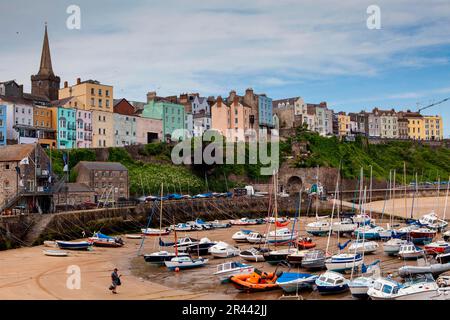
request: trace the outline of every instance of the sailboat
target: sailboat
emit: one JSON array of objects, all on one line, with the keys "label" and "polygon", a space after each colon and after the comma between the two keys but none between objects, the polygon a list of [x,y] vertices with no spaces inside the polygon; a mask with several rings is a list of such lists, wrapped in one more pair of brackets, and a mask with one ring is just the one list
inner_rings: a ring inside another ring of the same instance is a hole
[{"label": "sailboat", "polygon": [[375,282],[381,275],[381,270],[378,264],[379,264],[380,260],[377,260],[371,264],[366,268],[364,264],[362,268],[363,271],[361,276],[354,279],[350,280],[349,285],[350,290],[353,297],[361,299],[365,299],[368,298],[368,293],[369,288],[373,287]]},{"label": "sailboat", "polygon": [[330,225],[328,221],[328,216],[318,217],[319,194],[319,167],[317,167],[316,184],[311,187],[311,191],[309,195],[311,201],[314,194],[316,195],[316,208],[315,206],[316,211],[315,215],[316,221],[307,224],[305,228],[306,232],[314,236],[324,236],[328,234],[330,230]]},{"label": "sailboat", "polygon": [[383,243],[383,250],[385,254],[390,255],[394,255],[398,254],[402,245],[406,245],[408,242],[408,240],[405,240],[397,238],[393,238],[387,241],[388,242]]},{"label": "sailboat", "polygon": [[233,257],[239,255],[240,251],[238,248],[232,246],[225,242],[219,241],[218,243],[210,247],[208,250],[211,255],[216,258],[224,258]]}]

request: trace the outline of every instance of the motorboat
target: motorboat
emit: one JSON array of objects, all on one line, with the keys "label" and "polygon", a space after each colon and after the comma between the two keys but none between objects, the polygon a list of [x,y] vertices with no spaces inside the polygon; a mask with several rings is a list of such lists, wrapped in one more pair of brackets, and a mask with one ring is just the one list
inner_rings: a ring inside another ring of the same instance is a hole
[{"label": "motorboat", "polygon": [[299,234],[295,231],[293,232],[292,233],[290,229],[286,228],[282,228],[272,231],[270,231],[267,235],[267,242],[271,244],[279,245],[283,244],[287,244],[291,242],[296,240]]},{"label": "motorboat", "polygon": [[299,290],[312,287],[318,277],[317,275],[307,273],[303,273],[283,272],[279,278],[275,281],[285,292],[290,293],[295,292]]},{"label": "motorboat", "polygon": [[299,239],[296,244],[299,249],[310,249],[315,247],[316,245],[317,244],[313,242],[311,238],[307,237],[304,237],[304,238]]},{"label": "motorboat", "polygon": [[438,217],[434,211],[433,211],[428,214],[423,215],[419,220],[419,223],[423,226],[424,226],[433,230],[440,231],[444,230],[448,225],[448,222],[442,219],[438,218]]},{"label": "motorboat", "polygon": [[425,254],[424,250],[414,245],[414,244],[410,242],[404,245],[401,245],[398,254],[399,256],[404,259],[416,259],[420,257],[423,257]]},{"label": "motorboat", "polygon": [[375,281],[379,278],[381,274],[381,270],[378,264],[380,260],[377,260],[367,268],[366,272],[365,272],[360,276],[354,279],[349,281],[349,286],[352,296],[359,299],[367,299],[368,297],[367,293],[369,288],[370,288],[374,285]]},{"label": "motorboat", "polygon": [[244,260],[246,261],[257,262],[265,261],[264,254],[264,253],[269,251],[268,249],[258,248],[251,248],[240,252],[239,256]]},{"label": "motorboat", "polygon": [[429,242],[431,242],[436,235],[436,231],[428,228],[419,227],[421,228],[416,228],[410,231],[409,236],[412,242],[416,244],[423,244]]},{"label": "motorboat", "polygon": [[342,274],[335,272],[331,271],[327,271],[321,275],[316,279],[315,284],[319,293],[323,295],[341,293],[347,291],[349,288],[348,284],[348,280],[344,278]]},{"label": "motorboat", "polygon": [[355,237],[359,237],[359,239],[372,240],[376,240],[382,238],[380,237],[380,233],[384,232],[385,230],[383,227],[377,226],[366,225],[355,229],[354,234]]},{"label": "motorboat", "polygon": [[377,250],[379,246],[377,242],[372,241],[356,240],[358,241],[353,241],[348,248],[348,252],[365,253],[363,254],[373,253]]},{"label": "motorboat", "polygon": [[217,277],[218,277],[221,283],[225,283],[229,281],[231,276],[233,276],[239,274],[244,274],[251,273],[253,272],[255,268],[253,266],[233,261],[234,262],[227,262],[217,265],[216,270],[217,271],[213,274]]},{"label": "motorboat", "polygon": [[48,256],[59,257],[65,257],[69,255],[70,254],[66,251],[58,250],[52,250],[46,249],[48,250],[43,250],[44,255]]},{"label": "motorboat", "polygon": [[182,252],[187,250],[187,248],[191,246],[199,243],[199,240],[196,239],[191,237],[181,237],[183,238],[179,238],[176,244],[173,244],[173,247],[177,247],[178,249],[178,251]]},{"label": "motorboat", "polygon": [[326,220],[318,220],[307,224],[305,228],[307,233],[312,235],[315,236],[327,236],[330,230],[330,225],[328,221]]},{"label": "motorboat", "polygon": [[200,257],[196,259],[194,259],[188,256],[177,256],[168,261],[164,261],[164,263],[169,270],[173,271],[179,269],[187,269],[205,266],[205,265],[208,261],[208,259],[202,258]]},{"label": "motorboat", "polygon": [[266,239],[265,235],[262,234],[258,232],[252,232],[246,236],[248,237],[246,238],[247,242],[254,244],[264,243]]},{"label": "motorboat", "polygon": [[432,255],[450,252],[450,245],[448,242],[444,241],[437,241],[425,245],[424,248],[426,253],[429,254],[434,254]]},{"label": "motorboat", "polygon": [[363,258],[361,254],[357,253],[340,253],[330,257],[325,260],[325,267],[330,271],[335,271],[342,272],[347,270],[351,270],[352,268],[357,269],[363,262]]},{"label": "motorboat", "polygon": [[229,223],[223,223],[218,220],[215,220],[208,223],[214,228],[218,228],[216,229],[223,228],[228,228],[232,226],[231,223],[227,222]]},{"label": "motorboat", "polygon": [[201,238],[198,242],[184,247],[182,251],[195,255],[202,256],[200,255],[205,255],[209,254],[209,248],[215,245],[216,243],[205,237],[206,238]]},{"label": "motorboat", "polygon": [[448,253],[439,254],[435,257],[436,261],[437,261],[442,264],[449,263],[450,263],[450,252]]},{"label": "motorboat", "polygon": [[334,222],[332,225],[332,231],[336,233],[343,234],[350,234],[354,232],[358,227],[358,224],[354,222],[351,218],[344,218],[340,220],[342,221]]},{"label": "motorboat", "polygon": [[296,249],[295,251],[287,256],[287,260],[290,264],[299,265],[300,265],[302,261],[305,256],[309,251],[307,250],[300,250]]},{"label": "motorboat", "polygon": [[87,241],[75,241],[71,242],[67,241],[56,241],[57,246],[62,249],[71,250],[87,250],[91,248],[92,245],[93,244]]},{"label": "motorboat", "polygon": [[94,246],[103,247],[108,247],[112,248],[117,247],[122,247],[124,244],[123,240],[119,237],[113,237],[105,235],[99,232],[97,232],[93,234],[93,236],[88,239]]},{"label": "motorboat", "polygon": [[240,251],[238,248],[232,246],[225,242],[221,241],[208,248],[208,250],[211,255],[216,258],[224,258],[233,257],[239,255]]},{"label": "motorboat", "polygon": [[399,252],[401,246],[410,243],[406,240],[404,240],[397,238],[393,238],[387,241],[388,242],[383,243],[383,250],[385,254],[390,255],[397,255]]},{"label": "motorboat", "polygon": [[178,223],[178,224],[170,226],[170,229],[176,231],[182,231],[186,232],[195,230],[194,226],[192,224],[188,223]]},{"label": "motorboat", "polygon": [[198,231],[206,230],[210,230],[213,229],[213,226],[209,223],[206,222],[201,219],[197,219],[194,221],[188,223],[192,224],[193,228]]},{"label": "motorboat", "polygon": [[256,225],[260,223],[255,219],[250,219],[245,217],[237,220],[232,220],[229,222],[233,225]]},{"label": "motorboat", "polygon": [[306,269],[309,270],[314,270],[321,269],[325,268],[325,264],[326,256],[324,251],[322,250],[311,250],[306,253],[301,262],[301,266]]},{"label": "motorboat", "polygon": [[287,257],[291,254],[297,252],[297,248],[290,248],[288,249],[274,250],[267,252],[263,254],[264,258],[265,261],[272,265],[276,265],[280,263],[280,262],[287,261]]},{"label": "motorboat", "polygon": [[169,261],[177,256],[182,257],[186,256],[189,257],[189,254],[184,252],[179,252],[178,255],[176,253],[165,251],[159,251],[149,254],[145,254],[144,256],[144,260],[149,263],[157,265],[164,265],[165,261]]},{"label": "motorboat", "polygon": [[418,279],[406,282],[401,284],[389,278],[381,278],[377,279],[372,287],[367,292],[369,296],[372,300],[430,300],[430,298],[436,295],[439,288],[435,281],[432,278]]},{"label": "motorboat", "polygon": [[148,228],[143,228],[142,230],[141,228],[142,235],[147,236],[162,236],[167,235],[170,233],[170,229],[168,228],[164,229]]},{"label": "motorboat", "polygon": [[242,274],[231,276],[230,280],[234,287],[240,291],[249,292],[267,291],[270,290],[279,289],[279,286],[276,282],[278,278],[279,274],[273,273],[267,273],[257,269],[255,269],[252,273],[248,274]]},{"label": "motorboat", "polygon": [[236,242],[247,242],[247,238],[250,234],[254,232],[255,231],[249,230],[245,230],[243,229],[238,231],[232,235],[232,239]]}]

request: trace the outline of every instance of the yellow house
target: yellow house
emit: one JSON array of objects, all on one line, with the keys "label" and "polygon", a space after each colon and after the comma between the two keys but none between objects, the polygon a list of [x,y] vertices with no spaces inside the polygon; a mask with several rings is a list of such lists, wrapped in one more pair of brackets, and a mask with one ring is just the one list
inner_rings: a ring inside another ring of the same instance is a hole
[{"label": "yellow house", "polygon": [[114,114],[111,112],[93,110],[92,113],[92,148],[107,147],[114,147]]},{"label": "yellow house", "polygon": [[437,116],[423,116],[424,136],[425,140],[442,140],[443,138],[443,121],[441,116],[435,115]]},{"label": "yellow house", "polygon": [[351,129],[350,116],[346,115],[344,112],[340,112],[337,116],[338,120],[338,132],[339,136],[345,136],[349,134]]},{"label": "yellow house", "polygon": [[64,87],[59,90],[59,99],[62,99],[70,97],[75,97],[75,99],[71,100],[67,106],[68,107],[84,110],[95,111],[113,112],[113,86],[105,85],[102,84],[98,81],[93,80],[81,81],[79,77],[76,84],[69,87],[67,81],[64,83]]}]

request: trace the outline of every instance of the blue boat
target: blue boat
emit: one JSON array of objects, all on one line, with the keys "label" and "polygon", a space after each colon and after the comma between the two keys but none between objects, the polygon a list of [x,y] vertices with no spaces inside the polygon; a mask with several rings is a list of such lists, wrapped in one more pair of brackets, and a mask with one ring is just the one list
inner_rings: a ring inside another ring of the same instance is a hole
[{"label": "blue boat", "polygon": [[281,276],[275,281],[285,292],[290,293],[295,292],[299,290],[312,287],[318,277],[317,275],[306,273],[301,273],[283,272]]},{"label": "blue boat", "polygon": [[348,281],[340,274],[336,272],[331,271],[327,271],[318,278],[315,282],[318,292],[323,295],[332,294],[336,294],[344,292],[349,290]]},{"label": "blue boat", "polygon": [[87,250],[93,245],[89,242],[85,241],[74,242],[60,241],[56,241],[57,244],[59,248],[63,249],[72,250]]}]

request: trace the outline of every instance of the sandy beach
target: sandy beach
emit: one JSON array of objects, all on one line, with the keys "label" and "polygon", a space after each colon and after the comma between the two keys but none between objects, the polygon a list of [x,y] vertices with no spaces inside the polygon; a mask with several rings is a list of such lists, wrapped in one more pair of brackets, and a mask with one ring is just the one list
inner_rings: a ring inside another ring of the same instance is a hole
[{"label": "sandy beach", "polygon": [[[240,260],[240,257],[229,259],[217,259],[207,256],[210,260],[206,267],[182,271],[178,273],[169,271],[164,267],[156,267],[145,262],[142,256],[137,255],[142,240],[125,239],[125,246],[121,248],[102,248],[94,247],[92,251],[71,251],[69,257],[50,257],[43,254],[44,246],[16,249],[0,252],[0,299],[170,299],[278,299],[282,294],[281,290],[253,294],[241,293],[229,284],[222,285],[213,275],[218,264],[228,260]],[[236,244],[231,239],[231,235],[243,227],[233,226],[232,228],[186,233],[178,232],[178,238],[187,235],[196,238],[207,237],[214,241],[225,241],[242,249],[253,246],[249,244]],[[395,273],[405,262],[396,257],[390,257],[383,254],[381,242],[377,253],[365,256],[365,263],[368,264],[380,258],[383,274]],[[81,286],[80,290],[67,288],[66,283],[69,276],[67,269],[73,265],[79,266],[81,273]],[[123,285],[118,288],[119,295],[113,295],[108,289],[110,282],[110,274],[115,266],[122,275]],[[156,237],[147,237],[145,241],[141,253],[150,253],[159,250]],[[421,207],[417,212],[427,212],[435,206],[433,198],[423,198],[418,201]],[[325,299],[314,291],[300,292],[305,299]],[[264,262],[251,263],[256,267],[265,271],[272,271],[276,268]],[[313,237],[318,249],[325,249],[327,237]],[[300,235],[305,236],[305,224],[314,219],[301,217],[300,222]],[[337,236],[333,235],[330,242],[330,252],[337,252]],[[246,226],[245,228],[266,233],[266,225]],[[326,297],[326,299],[351,299],[350,293]],[[396,207],[398,214],[402,213],[401,205],[405,201],[397,199]],[[373,203],[375,210],[383,206],[383,201]],[[164,241],[173,241],[173,234],[163,238]],[[380,226],[385,226],[388,221],[376,221]],[[295,268],[294,272],[301,272],[306,270]],[[410,261],[405,263],[415,265],[416,261]],[[347,240],[340,238],[341,244]],[[442,239],[439,234],[435,240]],[[442,209],[445,202],[441,199]]]}]

